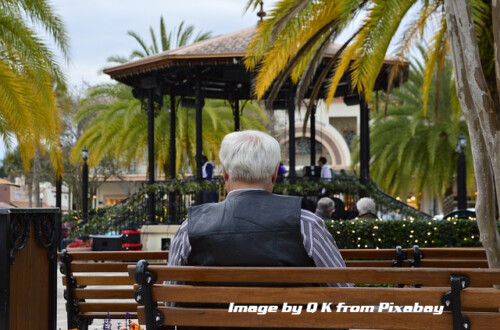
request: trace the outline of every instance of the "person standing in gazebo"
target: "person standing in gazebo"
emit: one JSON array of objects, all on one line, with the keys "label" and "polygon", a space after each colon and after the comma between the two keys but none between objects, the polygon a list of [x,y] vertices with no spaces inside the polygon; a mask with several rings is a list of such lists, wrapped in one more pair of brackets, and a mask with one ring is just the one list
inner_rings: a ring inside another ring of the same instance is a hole
[{"label": "person standing in gazebo", "polygon": [[[205,180],[212,180],[213,176],[213,166],[211,162],[209,162],[207,156],[203,155],[202,158],[202,178]],[[202,196],[203,200],[203,203],[214,203],[218,201],[218,199],[217,192],[203,192]]]}]

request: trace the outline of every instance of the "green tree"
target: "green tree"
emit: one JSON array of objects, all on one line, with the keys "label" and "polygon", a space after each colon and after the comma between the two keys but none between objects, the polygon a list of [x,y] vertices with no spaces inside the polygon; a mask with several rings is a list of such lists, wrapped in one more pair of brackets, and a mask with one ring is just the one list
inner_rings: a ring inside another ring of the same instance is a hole
[{"label": "green tree", "polygon": [[24,176],[28,194],[28,199],[29,207],[33,207],[33,196],[36,207],[41,207],[40,192],[40,183],[45,182],[50,182],[55,185],[54,170],[52,166],[50,158],[48,154],[42,155],[40,151],[37,151],[35,156],[32,160],[27,171],[24,168],[25,165],[20,152],[19,147],[18,149],[6,153],[2,162],[5,172],[11,180],[17,177]]},{"label": "green tree", "polygon": [[161,52],[180,47],[196,42],[211,38],[211,32],[199,32],[194,36],[195,29],[193,25],[187,25],[186,27],[184,21],[177,27],[170,31],[167,31],[165,27],[163,16],[161,16],[160,21],[160,30],[159,28],[160,36],[161,48],[159,47],[156,35],[152,26],[150,27],[151,45],[148,46],[144,39],[134,31],[128,31],[127,34],[136,40],[140,47],[140,49],[134,50],[128,58],[121,56],[112,56],[108,58],[108,62],[113,62],[122,64],[127,62],[136,58],[141,58],[153,55]]},{"label": "green tree", "polygon": [[[408,81],[399,88],[392,91],[389,98],[385,95],[379,96],[379,104],[373,104],[376,109],[383,109],[388,101],[387,111],[378,111],[374,116],[370,130],[371,152],[372,160],[370,164],[370,172],[373,180],[384,190],[394,195],[405,196],[411,191],[418,197],[420,192],[425,192],[430,196],[443,197],[452,184],[456,170],[456,164],[457,154],[455,150],[458,137],[461,133],[467,134],[467,126],[461,115],[453,79],[451,61],[447,60],[444,67],[439,76],[435,74],[430,87],[430,96],[427,101],[433,108],[436,103],[435,111],[424,112],[422,92],[425,70],[424,64],[414,58],[411,64]],[[475,191],[474,176],[468,175],[468,189],[471,194]],[[355,147],[353,155],[353,164],[359,163],[359,149]],[[468,162],[468,172],[473,173],[472,162]],[[470,144],[465,153],[471,157]],[[420,47],[423,59],[425,57],[424,49]]]},{"label": "green tree", "polygon": [[[78,161],[80,151],[85,145],[90,151],[89,166],[94,166],[108,156],[126,166],[133,160],[142,161],[147,147],[147,115],[138,99],[134,98],[130,88],[121,84],[102,84],[90,88],[80,104],[80,110],[75,119],[87,128],[73,149],[71,156],[73,162]],[[208,157],[217,159],[219,146],[223,136],[233,130],[234,125],[231,107],[223,101],[206,99],[203,111],[203,151]],[[141,45],[141,50],[134,50],[128,58],[131,59],[149,56],[168,49],[172,46],[181,47],[192,41],[199,41],[210,37],[211,33],[199,33],[193,38],[194,29],[192,25],[185,26],[184,21],[173,31],[167,33],[163,18],[161,16],[160,29],[161,50],[158,46],[157,38],[152,27],[150,29],[152,43],[149,47],[138,34],[131,31],[127,32]],[[194,170],[196,145],[195,132],[195,110],[179,107],[177,111],[176,140],[176,172],[189,166]],[[157,161],[165,174],[169,175],[169,166],[170,155],[169,144],[170,138],[169,134],[170,120],[168,112],[164,107],[158,111],[155,120],[155,153]],[[248,103],[245,108],[245,115],[241,119],[241,127],[248,129],[264,129],[263,125],[266,121],[266,113],[254,103]],[[129,59],[121,56],[112,56],[107,61],[122,63]],[[167,95],[163,101],[163,105],[170,105],[170,99]]]},{"label": "green tree", "polygon": [[[495,200],[500,209],[500,104],[500,2],[475,0],[466,1],[446,0],[425,1],[411,0],[391,0],[379,1],[357,0],[280,0],[270,13],[270,17],[261,24],[249,47],[246,63],[250,70],[261,64],[256,80],[256,95],[261,98],[277,77],[276,89],[289,75],[294,82],[299,82],[298,98],[303,96],[329,43],[363,12],[363,21],[353,35],[339,50],[336,57],[325,67],[322,77],[326,77],[334,69],[331,75],[327,101],[331,101],[341,77],[349,73],[354,89],[370,98],[377,77],[383,65],[383,61],[391,43],[396,46],[396,54],[401,60],[407,55],[415,41],[422,38],[426,30],[432,35],[427,58],[423,88],[424,108],[427,104],[428,93],[435,67],[440,72],[447,52],[451,52],[458,98],[469,130],[478,193],[476,203],[478,224],[490,267],[500,267],[500,234],[495,223]],[[249,0],[247,8],[256,7],[260,1]],[[398,30],[403,33],[399,38]],[[313,99],[319,94],[312,94]]]},{"label": "green tree", "polygon": [[15,139],[26,170],[39,149],[48,152],[57,172],[62,173],[62,157],[58,138],[61,126],[57,101],[54,89],[55,84],[59,90],[65,86],[64,77],[58,65],[54,54],[42,37],[35,32],[42,30],[49,36],[66,59],[68,58],[68,43],[65,29],[61,20],[54,12],[46,0],[33,1],[25,0],[0,0],[0,137],[7,146],[12,146]]},{"label": "green tree", "polygon": [[[147,115],[142,106],[140,101],[134,98],[129,87],[121,84],[102,84],[90,88],[80,103],[80,109],[75,118],[77,123],[86,122],[86,129],[73,148],[71,159],[75,162],[80,159],[80,151],[85,145],[90,150],[89,165],[95,166],[108,156],[128,166],[132,160],[142,161],[147,147]],[[224,101],[216,100],[207,100],[203,112],[203,151],[208,157],[217,158],[220,142],[225,135],[233,130],[234,124],[232,110]],[[195,109],[179,107],[177,111],[176,134],[176,160],[177,170],[184,169],[189,165],[195,169],[195,151],[196,147],[195,128]],[[170,155],[169,145],[170,141],[169,129],[170,125],[170,115],[163,107],[157,113],[155,120],[155,154],[159,165],[168,175]],[[250,103],[245,106],[245,114],[241,119],[242,128],[263,130],[266,117],[264,110],[254,104]],[[164,104],[170,104],[169,97],[165,97]]]}]

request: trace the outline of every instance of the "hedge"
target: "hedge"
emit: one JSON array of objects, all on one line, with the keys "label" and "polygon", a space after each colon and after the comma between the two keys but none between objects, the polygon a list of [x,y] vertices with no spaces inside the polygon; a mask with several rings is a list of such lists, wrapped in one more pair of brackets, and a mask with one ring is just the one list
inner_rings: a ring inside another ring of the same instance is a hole
[{"label": "hedge", "polygon": [[[454,219],[452,218],[441,220],[415,219],[414,218],[399,220],[362,220],[340,221],[327,221],[326,224],[328,229],[336,241],[339,248],[349,248],[353,249],[366,248],[394,248],[399,245],[404,248],[408,248],[414,245],[419,245],[419,247],[478,247],[482,246],[480,241],[478,228],[476,220],[464,219]],[[500,222],[496,224],[500,227]]]}]

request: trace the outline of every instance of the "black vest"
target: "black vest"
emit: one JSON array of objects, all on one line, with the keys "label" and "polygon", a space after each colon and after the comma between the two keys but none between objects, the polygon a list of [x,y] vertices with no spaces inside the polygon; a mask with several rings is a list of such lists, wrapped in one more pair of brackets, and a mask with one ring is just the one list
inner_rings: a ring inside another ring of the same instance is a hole
[{"label": "black vest", "polygon": [[305,250],[301,233],[301,198],[297,197],[274,195],[261,190],[250,190],[242,192],[235,192],[234,196],[229,195],[227,199],[220,203],[204,204],[192,207],[188,210],[188,233],[190,244],[192,249],[188,259],[188,265],[214,266],[314,266],[314,263]]}]

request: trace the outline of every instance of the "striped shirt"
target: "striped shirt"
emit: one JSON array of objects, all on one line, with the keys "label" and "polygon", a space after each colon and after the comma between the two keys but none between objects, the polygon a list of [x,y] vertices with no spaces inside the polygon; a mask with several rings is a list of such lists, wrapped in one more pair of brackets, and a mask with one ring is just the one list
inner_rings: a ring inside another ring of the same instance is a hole
[{"label": "striped shirt", "polygon": [[[314,262],[317,267],[345,267],[345,264],[334,239],[327,229],[323,220],[308,210],[301,209],[301,231],[304,247],[308,255]],[[170,248],[168,266],[176,266],[187,265],[189,255],[191,251],[191,247],[188,234],[188,223],[189,219],[186,219],[177,231]],[[233,196],[249,189],[242,189],[229,192],[227,197]],[[342,283],[331,283],[330,286],[338,286],[342,287],[351,286],[350,284]]]}]

